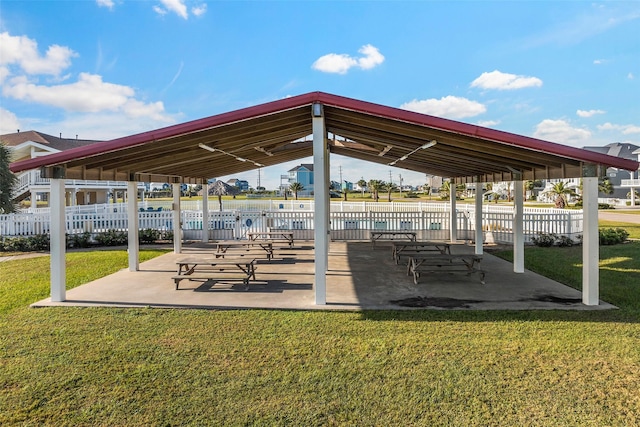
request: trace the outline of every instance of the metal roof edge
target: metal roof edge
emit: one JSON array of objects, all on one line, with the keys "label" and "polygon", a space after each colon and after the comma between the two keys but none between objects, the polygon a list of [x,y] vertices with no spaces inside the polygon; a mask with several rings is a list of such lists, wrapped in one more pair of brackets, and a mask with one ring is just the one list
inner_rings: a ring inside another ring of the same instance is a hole
[{"label": "metal roof edge", "polygon": [[552,142],[503,131],[457,121],[402,109],[320,92],[318,102],[339,108],[344,108],[363,113],[371,114],[394,120],[400,120],[405,122],[469,136],[485,139],[497,142],[561,156],[577,160],[613,166],[628,170],[637,170],[640,166],[639,162],[568,146]]},{"label": "metal roof edge", "polygon": [[312,104],[318,97],[318,91],[290,97],[215,115],[145,132],[68,150],[58,153],[34,159],[19,161],[11,164],[10,169],[14,172],[19,172],[47,165],[53,165],[94,155],[131,147],[153,141],[161,140],[182,134],[195,132],[209,128],[275,113]]}]

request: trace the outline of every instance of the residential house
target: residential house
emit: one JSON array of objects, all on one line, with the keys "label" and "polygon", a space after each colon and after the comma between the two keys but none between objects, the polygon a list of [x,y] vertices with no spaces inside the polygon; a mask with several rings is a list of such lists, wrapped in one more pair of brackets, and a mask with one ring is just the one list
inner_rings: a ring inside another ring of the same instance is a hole
[{"label": "residential house", "polygon": [[249,185],[248,181],[244,180],[237,179],[233,178],[235,179],[229,179],[227,182],[229,185],[237,187],[240,191],[245,192],[249,190]]},{"label": "residential house", "polygon": [[[600,193],[599,197],[605,197],[621,199],[627,199],[627,195],[630,191],[630,186],[622,187],[622,180],[634,180],[638,178],[638,171],[628,171],[615,168],[608,168],[606,174],[614,188],[614,192],[612,195]],[[600,147],[582,147],[587,150],[631,160],[638,160],[638,156],[639,146],[629,143],[622,143],[616,142]]]},{"label": "residential house", "polygon": [[[0,142],[10,149],[13,162],[52,154],[75,148],[101,143],[103,141],[56,137],[36,131],[29,131],[0,135]],[[106,203],[110,196],[116,197],[117,192],[124,192],[127,187],[127,182],[111,181],[65,180],[66,206]],[[48,202],[50,190],[49,179],[41,178],[39,170],[31,170],[18,174],[18,184],[14,189],[14,201],[18,203],[29,199],[31,208],[36,208],[36,201]],[[144,192],[144,186],[140,183],[139,191]]]},{"label": "residential house", "polygon": [[303,191],[297,193],[299,194],[297,195],[305,197],[309,196],[313,193],[314,187],[314,174],[313,172],[314,168],[314,164],[301,164],[289,170],[288,173],[287,187],[296,182],[297,182],[303,185]]}]

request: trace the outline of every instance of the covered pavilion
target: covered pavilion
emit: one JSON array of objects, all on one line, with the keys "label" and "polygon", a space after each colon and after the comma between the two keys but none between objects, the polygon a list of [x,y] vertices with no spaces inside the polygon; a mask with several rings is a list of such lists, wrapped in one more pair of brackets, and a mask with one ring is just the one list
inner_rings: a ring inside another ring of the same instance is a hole
[{"label": "covered pavilion", "polygon": [[[180,229],[180,183],[206,184],[208,178],[223,176],[313,156],[315,179],[315,229],[314,292],[316,305],[325,305],[329,239],[329,161],[331,153],[448,178],[454,183],[472,183],[480,188],[484,182],[548,179],[583,178],[584,221],[582,302],[587,305],[599,305],[597,181],[609,166],[631,171],[638,169],[638,162],[501,131],[320,92],[305,94],[42,157],[13,163],[10,169],[15,172],[39,168],[43,177],[51,179],[51,301],[64,301],[66,297],[64,181],[68,179],[127,181],[130,194],[135,194],[138,182],[166,182],[174,185],[174,229]],[[515,185],[514,238],[514,273],[524,273],[523,202],[523,185]],[[129,241],[129,271],[139,270],[137,199],[131,196],[128,200]],[[475,232],[475,253],[481,255],[483,248],[482,224],[478,223]],[[208,197],[203,195],[203,224],[208,224]],[[451,213],[455,216],[455,186],[451,185]],[[476,198],[476,217],[481,218],[482,198]],[[451,221],[450,240],[456,241],[456,221]],[[175,238],[174,252],[182,252],[181,239]]]}]

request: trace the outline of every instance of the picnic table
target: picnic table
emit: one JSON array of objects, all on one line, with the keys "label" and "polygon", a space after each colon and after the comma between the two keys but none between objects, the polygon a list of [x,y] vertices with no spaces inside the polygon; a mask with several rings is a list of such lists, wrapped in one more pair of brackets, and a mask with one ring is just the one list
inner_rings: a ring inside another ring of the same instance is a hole
[{"label": "picnic table", "polygon": [[[258,241],[258,242],[251,241],[247,242],[231,241],[227,242],[217,242],[216,258],[223,258],[227,255],[237,255],[242,256],[256,253],[251,250],[255,248],[259,251],[265,251],[268,260],[272,259],[274,255],[273,244],[271,241],[265,242]],[[245,251],[238,253],[232,249],[241,249]],[[227,253],[230,248],[232,252]]]},{"label": "picnic table", "polygon": [[246,235],[249,241],[259,241],[280,242],[286,242],[291,248],[294,243],[293,232],[289,231],[268,231],[266,232],[248,232]]},{"label": "picnic table", "polygon": [[192,280],[201,279],[205,280],[218,278],[220,274],[232,273],[237,275],[241,273],[242,280],[245,286],[245,290],[248,290],[249,282],[251,279],[255,280],[255,259],[243,257],[231,259],[232,258],[203,258],[189,257],[175,261],[178,266],[177,275],[172,277],[176,285],[176,290],[178,290],[180,281],[186,279]]},{"label": "picnic table", "polygon": [[418,280],[422,272],[435,273],[443,272],[452,273],[462,273],[468,275],[479,272],[481,284],[485,285],[485,271],[480,269],[479,265],[482,260],[482,255],[464,254],[435,254],[427,255],[423,254],[410,258],[409,263],[409,273],[413,275],[414,284],[418,285]]},{"label": "picnic table", "polygon": [[408,231],[370,231],[370,239],[372,244],[372,248],[375,248],[375,245],[378,240],[391,240],[402,239],[410,241],[416,241],[416,232]]},{"label": "picnic table", "polygon": [[417,256],[425,253],[436,252],[442,254],[451,254],[449,244],[444,242],[434,242],[424,241],[420,242],[416,241],[394,241],[392,244],[392,257],[397,264],[399,264],[400,258],[404,256],[411,257]]}]

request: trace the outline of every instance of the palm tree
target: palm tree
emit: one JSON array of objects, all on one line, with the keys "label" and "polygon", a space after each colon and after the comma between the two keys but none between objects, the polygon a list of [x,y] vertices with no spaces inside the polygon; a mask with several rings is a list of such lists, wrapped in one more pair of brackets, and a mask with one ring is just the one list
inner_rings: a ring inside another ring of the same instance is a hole
[{"label": "palm tree", "polygon": [[391,182],[386,182],[388,183],[384,183],[384,187],[387,191],[388,195],[388,202],[391,202],[391,194],[394,189],[395,191],[396,185]]},{"label": "palm tree", "polygon": [[566,182],[560,181],[552,185],[551,189],[545,191],[545,193],[549,194],[555,198],[555,204],[556,208],[563,209],[568,205],[568,201],[567,197],[577,195],[574,189],[569,187]]},{"label": "palm tree", "polygon": [[[17,181],[17,177],[9,170],[11,152],[4,144],[0,144],[0,214],[5,214],[14,213],[16,210],[16,206],[13,202],[12,197],[12,191]],[[35,199],[32,202],[32,207],[35,207]]]},{"label": "palm tree", "polygon": [[368,185],[369,189],[376,201],[377,203],[379,200],[379,191],[384,188],[384,181],[378,180],[370,180]]},{"label": "palm tree", "polygon": [[362,177],[357,183],[360,187],[362,192],[362,196],[364,199],[364,188],[366,187],[367,183]]},{"label": "palm tree", "polygon": [[208,195],[218,195],[219,207],[220,211],[224,210],[223,209],[222,204],[222,195],[234,195],[238,194],[239,190],[237,187],[224,183],[223,181],[218,180],[209,186],[208,191]]},{"label": "palm tree", "polygon": [[304,190],[304,185],[299,182],[295,182],[290,185],[290,190],[294,193],[295,199],[296,200],[298,200],[298,192]]}]

